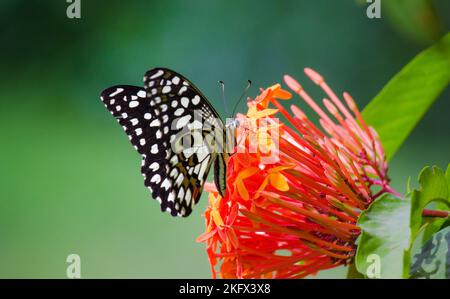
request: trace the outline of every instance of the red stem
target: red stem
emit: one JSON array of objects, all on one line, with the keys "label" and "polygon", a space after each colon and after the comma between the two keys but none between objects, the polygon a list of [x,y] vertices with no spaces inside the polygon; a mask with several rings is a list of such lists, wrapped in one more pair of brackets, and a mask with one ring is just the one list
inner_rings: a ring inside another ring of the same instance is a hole
[{"label": "red stem", "polygon": [[427,217],[434,217],[445,218],[450,216],[450,212],[446,211],[436,210],[424,209],[422,212],[422,216]]},{"label": "red stem", "polygon": [[[422,214],[423,217],[431,217],[446,218],[450,216],[450,212],[448,211],[434,210],[427,209],[423,209]],[[387,184],[384,184],[382,188],[378,193],[373,196],[373,198],[377,198],[380,195],[386,192],[390,193],[402,199],[402,195],[396,191]],[[370,182],[370,178],[366,178],[369,180]],[[372,183],[374,183],[373,180]]]}]

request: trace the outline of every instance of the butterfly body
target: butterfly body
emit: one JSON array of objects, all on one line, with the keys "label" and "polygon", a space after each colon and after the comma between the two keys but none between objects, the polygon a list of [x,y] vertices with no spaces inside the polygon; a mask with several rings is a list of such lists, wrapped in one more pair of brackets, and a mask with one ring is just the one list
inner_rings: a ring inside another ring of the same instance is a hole
[{"label": "butterfly body", "polygon": [[199,199],[210,168],[214,165],[214,182],[220,194],[224,197],[226,190],[226,161],[229,155],[227,148],[227,128],[216,111],[201,92],[188,80],[184,76],[165,68],[156,68],[147,72],[144,77],[144,87],[125,85],[113,86],[104,90],[101,94],[101,99],[106,107],[122,126],[129,138],[132,144],[142,157],[141,173],[144,177],[144,183],[161,206],[161,210],[168,212],[173,216],[188,216]]}]

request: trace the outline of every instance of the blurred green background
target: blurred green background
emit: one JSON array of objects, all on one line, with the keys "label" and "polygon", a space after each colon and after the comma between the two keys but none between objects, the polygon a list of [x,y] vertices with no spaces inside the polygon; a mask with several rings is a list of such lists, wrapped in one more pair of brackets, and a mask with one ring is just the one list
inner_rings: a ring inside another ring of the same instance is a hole
[{"label": "blurred green background", "polygon": [[[302,73],[304,67],[313,67],[324,75],[337,92],[350,91],[362,108],[397,71],[450,27],[450,1],[385,0],[381,19],[367,19],[365,1],[294,0],[288,1],[210,1],[206,0],[176,1],[81,1],[81,19],[67,19],[66,14],[67,1],[21,1],[3,0],[0,4],[1,55],[0,60],[0,168],[0,278],[65,278],[67,254],[76,253],[81,256],[81,274],[83,278],[210,278],[209,266],[203,244],[197,244],[194,239],[205,230],[201,215],[208,201],[204,198],[189,219],[173,218],[160,212],[157,202],[150,199],[140,172],[140,157],[129,144],[127,138],[99,100],[101,90],[115,84],[141,85],[144,71],[158,65],[172,68],[192,79],[225,117],[217,81],[225,80],[228,100],[234,104],[249,78],[255,82],[249,94],[253,98],[258,89],[280,81],[283,74],[288,73],[298,78],[318,101],[324,96]],[[447,90],[430,110],[391,163],[391,175],[394,187],[403,192],[409,175],[415,177],[424,165],[435,164],[445,168],[450,159],[449,91]],[[322,273],[318,277],[344,277],[345,270],[338,269]],[[245,111],[243,102],[238,110]]]}]

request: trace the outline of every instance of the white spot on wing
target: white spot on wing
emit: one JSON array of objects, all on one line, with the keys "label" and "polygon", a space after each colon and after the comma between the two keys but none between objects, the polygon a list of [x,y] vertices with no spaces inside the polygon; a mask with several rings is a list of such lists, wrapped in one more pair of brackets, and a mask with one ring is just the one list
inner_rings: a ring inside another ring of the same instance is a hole
[{"label": "white spot on wing", "polygon": [[159,174],[155,174],[151,179],[150,182],[152,182],[158,184],[161,180],[161,176]]},{"label": "white spot on wing", "polygon": [[158,153],[158,145],[157,144],[153,144],[151,148],[151,153],[154,154]]},{"label": "white spot on wing", "polygon": [[122,92],[123,92],[124,89],[122,88],[117,88],[119,89],[115,89],[117,90],[109,95],[111,97],[112,97]]},{"label": "white spot on wing", "polygon": [[187,88],[188,87],[184,86],[181,88],[180,89],[178,93],[178,95],[182,95],[187,89]]},{"label": "white spot on wing", "polygon": [[180,81],[180,78],[177,76],[175,76],[172,80],[173,84],[178,85]]},{"label": "white spot on wing", "polygon": [[200,102],[200,96],[197,95],[196,94],[192,100],[192,102],[195,106],[196,105]]},{"label": "white spot on wing", "polygon": [[157,119],[153,120],[150,124],[150,127],[156,127],[160,126],[160,121]]},{"label": "white spot on wing", "polygon": [[161,187],[167,190],[169,190],[169,188],[171,187],[171,183],[170,182],[166,177],[161,185]]},{"label": "white spot on wing", "polygon": [[170,173],[170,177],[175,177],[178,175],[178,171],[177,168],[173,168]]},{"label": "white spot on wing", "polygon": [[171,165],[174,166],[178,163],[178,156],[174,155],[170,160]]},{"label": "white spot on wing", "polygon": [[186,97],[182,97],[181,100],[181,104],[186,108],[188,107],[189,103],[189,99]]},{"label": "white spot on wing", "polygon": [[182,183],[184,178],[184,175],[180,173],[177,178],[175,182],[176,186],[179,186],[177,187],[181,186]]},{"label": "white spot on wing", "polygon": [[150,77],[150,79],[154,79],[159,77],[164,74],[163,70],[158,70],[155,74]]},{"label": "white spot on wing", "polygon": [[138,97],[145,98],[146,96],[146,92],[144,90],[140,90],[137,94]]},{"label": "white spot on wing", "polygon": [[173,192],[169,193],[169,194],[167,198],[168,201],[170,202],[174,202],[175,198],[175,194]]},{"label": "white spot on wing", "polygon": [[169,86],[164,86],[162,89],[162,93],[169,93],[171,91],[171,87]]},{"label": "white spot on wing", "polygon": [[188,206],[191,204],[192,197],[191,190],[189,189],[187,189],[186,192],[185,200]]},{"label": "white spot on wing", "polygon": [[154,171],[158,170],[160,166],[159,167],[159,163],[155,162],[154,162],[148,167],[153,171]]},{"label": "white spot on wing", "polygon": [[138,106],[139,104],[139,102],[137,101],[132,101],[129,103],[129,107],[131,108],[134,108]]},{"label": "white spot on wing", "polygon": [[178,194],[178,196],[176,196],[180,199],[183,199],[184,197],[185,192],[184,194],[184,188],[180,188]]}]

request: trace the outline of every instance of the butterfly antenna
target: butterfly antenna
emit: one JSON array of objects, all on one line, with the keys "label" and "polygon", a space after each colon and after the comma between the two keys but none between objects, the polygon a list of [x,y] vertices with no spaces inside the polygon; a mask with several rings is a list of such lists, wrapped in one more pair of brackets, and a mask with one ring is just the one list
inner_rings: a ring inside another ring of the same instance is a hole
[{"label": "butterfly antenna", "polygon": [[227,100],[226,102],[225,91],[225,83],[221,80],[219,81],[218,82],[221,88],[222,94],[222,99],[226,115],[228,115]]},{"label": "butterfly antenna", "polygon": [[242,99],[246,96],[249,89],[250,89],[252,82],[251,80],[247,80],[248,82],[248,83],[242,94],[239,99],[236,103],[233,109],[232,117],[234,117],[236,110],[238,106]]}]

